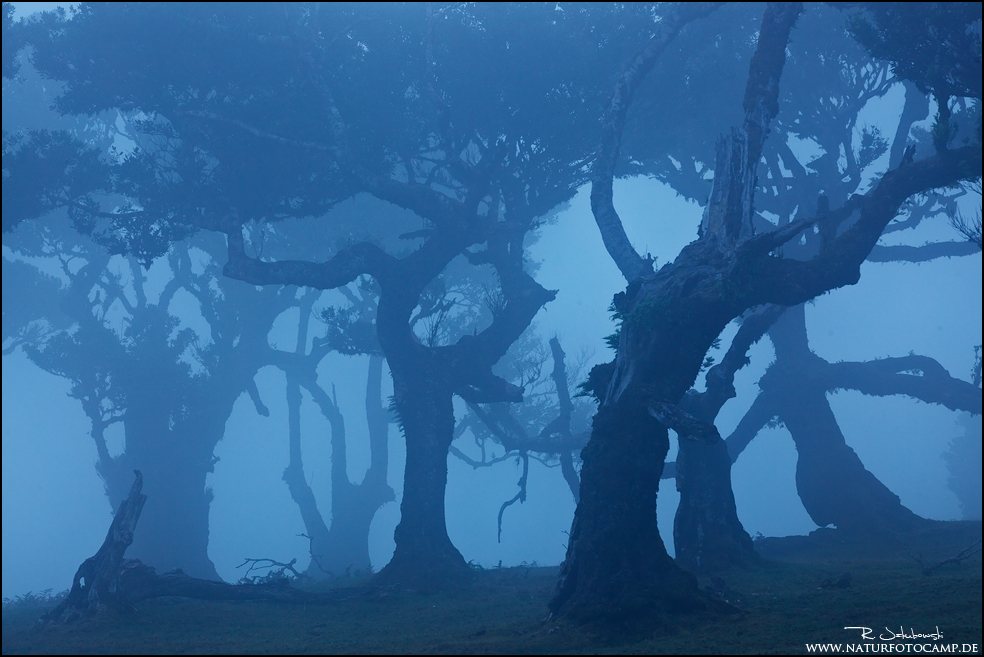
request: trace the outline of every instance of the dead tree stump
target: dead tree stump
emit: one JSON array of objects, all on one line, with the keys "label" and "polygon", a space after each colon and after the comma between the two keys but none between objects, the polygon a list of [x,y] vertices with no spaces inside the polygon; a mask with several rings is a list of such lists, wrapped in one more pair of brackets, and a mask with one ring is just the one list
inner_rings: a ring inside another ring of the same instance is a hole
[{"label": "dead tree stump", "polygon": [[127,610],[130,604],[122,588],[120,580],[125,552],[132,542],[135,528],[147,496],[141,493],[143,477],[140,471],[135,470],[135,480],[126,499],[122,501],[103,543],[95,555],[84,561],[77,570],[68,596],[54,609],[40,618],[39,626],[60,620],[69,621],[77,617],[91,615],[103,607],[113,607],[121,611]]},{"label": "dead tree stump", "polygon": [[325,604],[384,593],[389,587],[376,586],[340,589],[323,593],[313,593],[293,588],[287,577],[266,582],[233,584],[190,577],[179,570],[158,575],[154,568],[136,560],[123,559],[125,552],[133,540],[134,531],[147,496],[141,493],[143,478],[139,471],[135,471],[136,478],[128,496],[120,505],[103,544],[95,555],[82,563],[76,573],[68,596],[52,610],[41,617],[36,624],[39,629],[56,622],[71,622],[107,609],[123,612],[131,611],[136,603],[146,599],[162,597],[180,597],[221,601],[264,600],[295,604]]}]

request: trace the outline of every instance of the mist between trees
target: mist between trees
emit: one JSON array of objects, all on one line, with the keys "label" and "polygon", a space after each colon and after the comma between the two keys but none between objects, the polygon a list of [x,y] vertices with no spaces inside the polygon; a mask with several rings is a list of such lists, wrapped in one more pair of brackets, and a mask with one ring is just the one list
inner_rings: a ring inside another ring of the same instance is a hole
[{"label": "mist between trees", "polygon": [[[196,578],[231,579],[230,562],[247,557],[293,558],[314,579],[377,571],[376,583],[417,588],[458,586],[476,563],[563,562],[551,612],[583,620],[635,617],[709,605],[693,576],[755,561],[755,526],[890,536],[924,528],[928,516],[980,518],[980,65],[980,4],[871,5],[843,10],[795,3],[574,5],[94,4],[17,19],[4,3],[3,118],[4,555],[46,518],[44,505],[68,504],[74,494],[53,482],[41,495],[7,468],[36,425],[62,426],[49,409],[72,409],[57,443],[94,445],[95,471],[113,510],[126,498],[138,469],[147,498],[128,555],[162,572],[177,568]],[[878,403],[900,416],[932,404],[924,435],[893,436],[889,421],[846,431],[843,418],[874,418]],[[82,472],[92,464],[76,447],[56,448],[50,462]],[[764,479],[786,497],[763,507],[741,493]],[[105,504],[93,515],[74,535],[102,536]],[[924,510],[906,502],[928,488],[944,503]],[[43,399],[17,398],[20,378],[37,380]],[[98,542],[72,557],[51,549],[69,575]],[[901,467],[921,484],[875,476]],[[792,509],[799,519],[777,521],[775,508]],[[254,554],[254,545],[293,554]]]}]

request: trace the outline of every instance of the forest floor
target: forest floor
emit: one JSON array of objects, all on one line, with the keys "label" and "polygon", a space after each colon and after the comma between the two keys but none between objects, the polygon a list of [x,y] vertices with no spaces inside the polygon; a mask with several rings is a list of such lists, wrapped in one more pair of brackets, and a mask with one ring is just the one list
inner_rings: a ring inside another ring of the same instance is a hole
[{"label": "forest floor", "polygon": [[[719,617],[671,617],[668,624],[642,635],[600,634],[567,622],[544,622],[558,571],[557,567],[520,567],[476,571],[473,584],[458,591],[428,594],[367,588],[355,579],[337,579],[335,586],[352,586],[352,598],[320,606],[296,606],[267,602],[207,602],[174,598],[139,603],[135,613],[123,616],[105,612],[85,621],[33,630],[36,619],[53,604],[50,597],[26,596],[3,602],[2,654],[47,653],[87,654],[92,653],[475,653],[800,654],[814,652],[952,652],[982,650],[982,565],[980,553],[924,576],[922,566],[932,566],[962,551],[981,537],[981,522],[950,522],[887,545],[845,539],[834,529],[819,530],[807,537],[765,538],[755,543],[763,558],[761,564],[702,579],[700,584],[731,603],[739,612]],[[903,632],[937,636],[897,639],[893,647],[879,637]],[[870,639],[863,638],[863,630],[846,628],[871,628]],[[811,650],[809,644],[828,644]]]}]

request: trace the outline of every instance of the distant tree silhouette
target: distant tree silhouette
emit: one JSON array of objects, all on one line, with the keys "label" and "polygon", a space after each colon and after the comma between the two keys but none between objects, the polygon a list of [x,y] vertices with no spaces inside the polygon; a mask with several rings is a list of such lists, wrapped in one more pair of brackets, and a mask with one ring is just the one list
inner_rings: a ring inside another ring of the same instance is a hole
[{"label": "distant tree silhouette", "polygon": [[[354,571],[370,572],[373,566],[369,554],[369,533],[371,523],[380,506],[395,499],[394,492],[387,482],[389,413],[382,404],[381,389],[383,360],[376,345],[372,320],[375,310],[376,294],[369,282],[364,279],[356,292],[342,288],[353,305],[346,314],[357,314],[361,321],[346,324],[344,334],[338,333],[339,313],[330,305],[322,311],[329,318],[326,337],[314,337],[308,348],[309,327],[320,292],[309,290],[300,298],[296,348],[291,354],[274,349],[271,361],[286,373],[290,462],[282,476],[300,510],[310,545],[311,564],[305,573],[316,579],[340,575]],[[348,354],[369,354],[369,361],[365,405],[369,433],[370,465],[362,481],[357,484],[350,481],[347,469],[346,425],[332,385],[331,395],[318,381],[317,368],[322,359],[332,351]],[[307,391],[330,426],[331,462],[331,503],[330,526],[321,513],[305,474],[301,445],[302,430],[300,416],[302,389]],[[366,345],[352,350],[353,344]]]},{"label": "distant tree silhouette", "polygon": [[[42,227],[26,222],[3,241],[18,256],[61,258],[64,286],[26,264],[5,261],[5,268],[32,269],[27,274],[40,284],[60,286],[49,305],[4,294],[5,319],[9,306],[26,306],[36,320],[46,323],[21,344],[31,361],[47,372],[70,380],[72,397],[78,400],[89,419],[97,453],[96,467],[113,508],[126,496],[134,468],[145,472],[147,492],[154,493],[132,547],[132,555],[160,569],[180,568],[197,577],[219,578],[208,555],[209,513],[212,494],[205,481],[215,464],[214,448],[225,434],[225,424],[239,395],[247,391],[257,402],[257,412],[267,414],[255,393],[254,375],[267,361],[267,336],[275,318],[295,303],[292,296],[276,290],[262,290],[223,279],[214,260],[207,258],[215,240],[195,240],[196,254],[186,245],[176,245],[158,266],[170,268],[171,274],[158,296],[147,290],[147,275],[134,259],[114,258],[64,224],[59,231],[51,219]],[[179,291],[196,299],[211,332],[211,340],[180,326],[178,318],[168,310]],[[114,455],[106,433],[117,422],[123,424],[123,452]]]},{"label": "distant tree silhouette", "polygon": [[[57,109],[72,114],[93,114],[111,107],[138,116],[141,150],[73,199],[76,222],[101,242],[147,259],[165,250],[170,242],[204,228],[228,235],[226,275],[257,285],[300,285],[328,291],[370,274],[380,289],[375,331],[394,380],[394,407],[409,447],[395,556],[380,577],[407,585],[438,586],[467,574],[466,564],[447,536],[444,515],[447,452],[453,436],[452,394],[474,403],[520,401],[522,391],[490,371],[553,294],[537,284],[526,270],[523,239],[549,210],[570,198],[587,178],[586,157],[595,138],[593,128],[612,71],[655,27],[655,17],[647,6],[434,5],[226,5],[83,5],[70,22],[49,15],[35,32],[34,63],[46,76],[68,82]],[[330,209],[362,192],[412,213],[417,226],[394,234],[393,225],[373,226],[336,242],[325,240],[332,252],[307,261],[301,254],[271,261],[259,248],[264,227],[290,217],[325,217],[324,227],[332,226]],[[490,321],[446,343],[428,344],[410,326],[431,282],[457,258],[494,274],[500,301]],[[391,242],[401,234],[413,252],[398,256]],[[108,193],[126,196],[128,204],[103,208]]]}]

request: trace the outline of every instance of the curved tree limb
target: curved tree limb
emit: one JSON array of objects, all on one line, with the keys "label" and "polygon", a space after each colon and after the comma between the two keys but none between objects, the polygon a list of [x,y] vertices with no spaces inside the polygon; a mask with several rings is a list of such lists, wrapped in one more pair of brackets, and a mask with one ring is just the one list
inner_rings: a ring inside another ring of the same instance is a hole
[{"label": "curved tree limb", "polygon": [[636,89],[668,45],[686,24],[710,13],[724,3],[676,3],[670,7],[647,46],[633,57],[618,80],[611,100],[602,120],[602,137],[592,175],[591,208],[606,248],[626,280],[630,282],[652,272],[652,261],[640,256],[631,245],[613,203],[613,182],[615,167],[618,160],[626,115]]},{"label": "curved tree limb", "polygon": [[872,250],[887,224],[896,216],[901,205],[914,194],[952,185],[981,175],[981,149],[978,144],[951,150],[914,162],[904,162],[899,168],[890,171],[866,194],[852,197],[846,204],[857,204],[861,213],[856,222],[837,237],[815,257],[806,261],[781,258],[761,258],[757,274],[750,283],[750,297],[790,306],[809,300],[829,290],[856,283],[860,277],[860,267]]},{"label": "curved tree limb", "polygon": [[710,368],[705,376],[706,388],[703,393],[688,394],[681,403],[681,407],[691,413],[708,421],[713,421],[726,401],[736,396],[734,385],[734,377],[739,370],[749,363],[747,353],[751,346],[758,342],[785,310],[782,306],[769,304],[747,316],[733,339],[728,351],[719,363]]},{"label": "curved tree limb", "polygon": [[739,422],[737,426],[725,441],[727,445],[730,458],[734,463],[758,432],[777,417],[778,412],[773,401],[768,394],[763,392],[758,395],[752,405]]},{"label": "curved tree limb", "polygon": [[498,515],[497,526],[497,542],[501,543],[502,523],[502,519],[505,509],[518,501],[521,503],[525,502],[527,493],[527,487],[529,464],[529,456],[525,451],[520,454],[523,465],[523,471],[517,485],[520,488],[515,496],[501,505]]},{"label": "curved tree limb", "polygon": [[522,390],[493,374],[491,368],[520,336],[543,306],[556,297],[556,291],[547,290],[523,269],[522,242],[524,231],[518,226],[513,226],[489,240],[489,247],[482,255],[483,259],[495,267],[503,296],[503,304],[493,314],[492,324],[476,335],[463,337],[454,345],[438,348],[452,373],[455,393],[470,402],[522,401]]},{"label": "curved tree limb", "polygon": [[911,355],[903,357],[888,358],[862,362],[827,363],[824,374],[829,391],[840,389],[856,390],[866,395],[881,396],[905,395],[927,403],[938,404],[955,411],[964,411],[979,415],[982,410],[981,388],[970,383],[953,377],[933,358],[916,355]]},{"label": "curved tree limb", "polygon": [[241,229],[238,225],[228,233],[228,249],[229,259],[223,270],[224,274],[232,278],[256,285],[278,284],[306,286],[322,290],[334,289],[352,282],[361,274],[368,274],[378,277],[387,275],[396,260],[377,246],[364,242],[347,247],[325,262],[319,263],[292,260],[272,262],[267,262],[246,255]]}]

